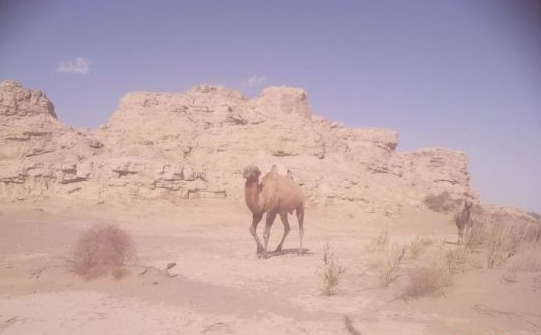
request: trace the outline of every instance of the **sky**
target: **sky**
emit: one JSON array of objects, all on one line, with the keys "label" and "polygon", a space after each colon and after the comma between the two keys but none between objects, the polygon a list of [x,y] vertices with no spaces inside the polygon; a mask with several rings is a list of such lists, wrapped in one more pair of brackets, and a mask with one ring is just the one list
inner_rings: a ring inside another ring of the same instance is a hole
[{"label": "sky", "polygon": [[301,87],[307,90],[313,113],[352,127],[379,127],[399,131],[399,150],[413,150],[424,147],[443,147],[467,152],[473,186],[485,203],[515,205],[541,214],[541,5],[539,1],[507,0],[377,0],[370,1],[272,0],[210,0],[190,1],[92,0],[0,0],[0,80],[13,79],[30,88],[44,91],[53,102],[60,120],[74,127],[95,128],[106,122],[117,107],[121,96],[130,91],[156,91],[183,92],[195,85],[204,83],[225,85],[254,98],[265,86],[282,85]]}]

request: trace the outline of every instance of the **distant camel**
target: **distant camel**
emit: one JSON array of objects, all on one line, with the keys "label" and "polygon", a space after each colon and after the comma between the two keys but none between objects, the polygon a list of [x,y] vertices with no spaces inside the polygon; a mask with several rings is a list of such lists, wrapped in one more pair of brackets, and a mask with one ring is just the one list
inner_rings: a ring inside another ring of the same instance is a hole
[{"label": "distant camel", "polygon": [[471,209],[473,204],[470,200],[466,199],[464,199],[464,203],[462,207],[461,212],[455,214],[454,220],[458,230],[459,242],[461,244],[463,243],[464,235],[464,231],[466,227],[470,225],[471,213]]},{"label": "distant camel", "polygon": [[[276,249],[277,252],[282,250],[283,243],[290,230],[290,226],[288,220],[288,213],[291,214],[295,211],[298,220],[300,241],[298,253],[302,254],[303,239],[304,231],[303,227],[305,200],[304,194],[301,189],[293,180],[291,173],[286,177],[279,175],[275,166],[265,175],[260,184],[259,177],[261,173],[258,167],[254,165],[244,167],[243,176],[246,180],[245,185],[245,200],[246,204],[252,213],[252,224],[249,230],[257,245],[257,252],[258,258],[266,258],[268,242],[271,228],[277,214],[279,214],[284,227],[284,233],[280,243]],[[259,223],[266,212],[266,224],[264,234],[264,245],[261,244],[256,231]]]}]

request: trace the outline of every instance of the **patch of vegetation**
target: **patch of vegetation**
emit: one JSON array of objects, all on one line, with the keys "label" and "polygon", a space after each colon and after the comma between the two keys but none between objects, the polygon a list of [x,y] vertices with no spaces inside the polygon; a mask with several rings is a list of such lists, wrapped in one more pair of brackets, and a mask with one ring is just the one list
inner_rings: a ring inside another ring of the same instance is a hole
[{"label": "patch of vegetation", "polygon": [[464,269],[465,264],[467,259],[467,251],[464,247],[460,247],[455,249],[449,250],[445,254],[445,263],[448,271],[452,274],[456,273]]},{"label": "patch of vegetation", "polygon": [[380,250],[385,250],[387,247],[389,243],[389,238],[388,231],[386,230],[382,230],[378,236],[369,243],[366,247],[367,250],[372,251]]},{"label": "patch of vegetation", "polygon": [[432,240],[428,238],[421,238],[420,236],[416,236],[415,239],[411,240],[408,247],[411,259],[417,259],[417,258],[425,247],[433,244]]},{"label": "patch of vegetation", "polygon": [[[406,284],[398,296],[404,299],[416,299],[426,296],[436,296],[444,293],[452,284],[454,274],[465,271],[471,267],[490,270],[504,266],[501,281],[508,284],[518,283],[520,272],[536,272],[541,271],[541,225],[533,223],[511,222],[500,222],[491,220],[480,213],[472,217],[464,232],[462,245],[450,249],[444,244],[436,245],[433,261],[427,265],[418,263],[406,271]],[[412,259],[416,259],[423,249],[421,239],[418,237],[410,242],[408,249]],[[397,279],[397,271],[386,271],[392,274],[383,276]],[[538,276],[539,281],[541,284],[541,276]]]},{"label": "patch of vegetation", "polygon": [[522,225],[522,228],[519,230],[523,233],[519,234],[519,238],[520,242],[531,244],[537,244],[541,243],[541,224],[531,224],[527,225]]},{"label": "patch of vegetation", "polygon": [[134,244],[130,236],[123,230],[114,225],[110,224],[108,225],[99,225],[91,228],[84,232],[75,243],[71,252],[66,260],[71,271],[76,274],[87,279],[99,277],[109,273],[118,278],[122,276],[125,272],[124,267],[129,264],[135,262],[135,249]]},{"label": "patch of vegetation", "polygon": [[534,212],[528,212],[527,214],[529,215],[537,220],[541,220],[541,214]]},{"label": "patch of vegetation", "polygon": [[488,226],[484,221],[479,218],[472,218],[469,224],[465,228],[463,238],[463,242],[465,249],[472,250],[481,246],[484,244],[487,238]]},{"label": "patch of vegetation", "polygon": [[408,283],[403,290],[401,296],[404,300],[417,299],[426,296],[435,296],[443,294],[446,287],[452,286],[452,275],[450,271],[443,266],[440,266],[434,263],[434,264],[428,266],[412,268],[408,272]]},{"label": "patch of vegetation", "polygon": [[512,236],[508,236],[501,225],[496,225],[498,226],[493,227],[489,235],[486,245],[486,259],[487,269],[491,269],[495,267],[503,264],[508,258],[512,256],[517,252],[518,244],[519,240],[513,239]]},{"label": "patch of vegetation", "polygon": [[507,269],[502,276],[503,281],[506,283],[512,284],[520,282],[519,281],[517,271],[518,273],[518,268],[515,266],[510,267],[512,268]]},{"label": "patch of vegetation", "polygon": [[330,251],[329,243],[327,243],[324,248],[323,259],[322,278],[323,282],[323,286],[322,290],[324,295],[331,296],[336,294],[336,289],[340,282],[341,277],[345,272],[345,267],[335,257],[334,253]]},{"label": "patch of vegetation", "polygon": [[512,258],[511,265],[510,267],[516,271],[533,272],[541,272],[541,244],[537,244],[529,247],[524,250]]},{"label": "patch of vegetation", "polygon": [[491,269],[502,266],[508,259],[518,253],[523,249],[541,244],[541,225],[520,223],[494,222],[490,224],[485,221],[480,217],[475,217],[465,229],[463,243],[465,249],[469,252],[477,251],[482,253],[485,257],[486,268]]},{"label": "patch of vegetation", "polygon": [[399,277],[399,267],[402,260],[405,254],[406,250],[406,246],[402,246],[392,245],[394,246],[386,250],[385,255],[381,262],[377,265],[379,283],[381,287],[387,287]]},{"label": "patch of vegetation", "polygon": [[457,210],[460,207],[461,201],[460,199],[453,199],[448,191],[445,191],[437,195],[433,194],[427,195],[423,200],[424,204],[431,210],[437,212],[448,212]]}]

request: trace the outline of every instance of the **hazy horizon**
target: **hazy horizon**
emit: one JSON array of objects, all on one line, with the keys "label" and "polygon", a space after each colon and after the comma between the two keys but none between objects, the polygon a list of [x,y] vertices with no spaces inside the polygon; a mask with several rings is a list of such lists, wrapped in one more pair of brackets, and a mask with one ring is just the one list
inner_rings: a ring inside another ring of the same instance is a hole
[{"label": "hazy horizon", "polygon": [[9,1],[0,1],[0,82],[11,78],[26,87],[43,91],[53,102],[59,119],[70,126],[94,128],[107,121],[123,94],[132,91],[156,91],[183,92],[202,83],[225,85],[253,98],[265,86],[295,86],[307,89],[313,113],[352,127],[377,127],[394,129],[400,133],[398,150],[413,150],[424,147],[443,147],[468,153],[472,184],[483,202],[512,205],[541,213],[541,44],[541,8],[535,1],[363,1],[359,2],[301,1],[113,1]]}]

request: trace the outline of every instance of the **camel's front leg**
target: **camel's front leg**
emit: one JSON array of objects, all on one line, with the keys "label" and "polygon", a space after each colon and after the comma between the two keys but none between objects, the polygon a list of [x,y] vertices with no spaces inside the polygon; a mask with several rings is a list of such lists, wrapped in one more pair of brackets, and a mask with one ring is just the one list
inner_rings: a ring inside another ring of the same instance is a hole
[{"label": "camel's front leg", "polygon": [[257,246],[257,250],[256,253],[258,257],[259,258],[260,258],[262,253],[263,253],[263,247],[257,234],[257,227],[263,216],[263,213],[253,213],[253,218],[251,227],[249,229],[250,233],[253,237],[255,241]]},{"label": "camel's front leg", "polygon": [[274,221],[277,213],[275,212],[267,212],[265,229],[263,237],[264,237],[264,243],[263,258],[267,258],[267,250],[270,233],[271,228]]}]

